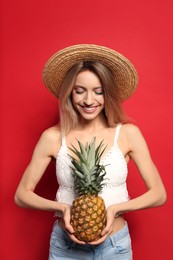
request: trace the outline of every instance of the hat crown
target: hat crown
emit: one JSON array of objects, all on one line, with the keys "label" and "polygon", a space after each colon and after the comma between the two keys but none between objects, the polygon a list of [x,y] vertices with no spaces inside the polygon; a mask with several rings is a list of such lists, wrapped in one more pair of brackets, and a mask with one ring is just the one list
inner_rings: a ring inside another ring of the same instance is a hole
[{"label": "hat crown", "polygon": [[93,44],[79,44],[77,45],[70,46],[58,51],[52,56],[50,58],[46,63],[44,67],[42,77],[43,75],[43,81],[46,87],[58,98],[59,98],[60,89],[66,75],[69,70],[76,64],[81,61],[97,61],[105,65],[111,70],[114,77],[118,86],[122,102],[132,95],[135,90],[137,86],[138,80],[138,76],[135,68],[131,62],[128,59],[118,52],[105,46],[101,46]]}]

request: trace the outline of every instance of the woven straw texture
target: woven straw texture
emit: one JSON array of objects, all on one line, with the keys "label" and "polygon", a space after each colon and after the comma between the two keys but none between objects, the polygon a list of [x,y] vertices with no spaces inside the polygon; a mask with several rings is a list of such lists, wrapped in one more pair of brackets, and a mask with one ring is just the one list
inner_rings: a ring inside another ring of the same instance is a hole
[{"label": "woven straw texture", "polygon": [[118,86],[120,90],[121,100],[123,101],[132,95],[136,88],[138,82],[138,78],[136,70],[130,61],[125,57],[119,53],[109,48],[92,44],[80,44],[78,45],[71,46],[61,50],[54,54],[46,63],[44,67],[42,77],[43,75],[43,81],[46,87],[58,98],[59,98],[60,89],[63,81],[69,69],[77,63],[81,61],[97,61],[107,66],[112,72],[114,76]]}]

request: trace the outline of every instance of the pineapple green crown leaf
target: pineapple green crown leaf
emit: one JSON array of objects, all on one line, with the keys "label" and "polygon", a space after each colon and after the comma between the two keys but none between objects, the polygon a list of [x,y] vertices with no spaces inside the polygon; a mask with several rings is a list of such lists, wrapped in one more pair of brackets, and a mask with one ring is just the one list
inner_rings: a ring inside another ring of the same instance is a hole
[{"label": "pineapple green crown leaf", "polygon": [[74,175],[74,182],[76,190],[80,195],[85,194],[92,194],[99,193],[102,189],[104,184],[103,183],[104,177],[106,173],[105,168],[105,166],[101,165],[100,164],[101,157],[104,152],[106,148],[105,146],[103,149],[103,141],[101,141],[97,148],[95,144],[96,140],[95,136],[88,145],[88,142],[85,147],[78,139],[77,141],[79,146],[79,150],[73,145],[70,146],[73,148],[68,148],[73,152],[76,157],[76,158],[70,155],[71,161],[73,166],[71,166],[73,177]]},{"label": "pineapple green crown leaf", "polygon": [[[103,147],[105,148],[101,150],[101,149],[103,146],[103,140],[101,141],[99,145],[95,148],[95,145],[96,137],[93,137],[93,138],[89,144],[87,143],[85,147],[78,139],[77,141],[79,145],[80,150],[78,150],[75,146],[71,144],[71,147],[68,148],[76,155],[80,162],[82,162],[86,164],[93,165],[99,164],[100,162],[101,157],[105,150],[107,146]],[[74,157],[70,155],[71,159],[77,161]]]}]

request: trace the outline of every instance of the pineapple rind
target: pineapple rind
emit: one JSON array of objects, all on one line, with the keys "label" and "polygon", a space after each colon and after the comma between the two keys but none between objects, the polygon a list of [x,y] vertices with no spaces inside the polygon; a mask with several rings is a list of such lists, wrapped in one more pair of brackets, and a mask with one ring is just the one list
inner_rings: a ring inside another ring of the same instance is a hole
[{"label": "pineapple rind", "polygon": [[[89,196],[87,195],[83,195],[81,196],[76,198],[73,203],[72,208],[72,214],[71,223],[73,227],[75,232],[74,234],[78,239],[86,242],[86,243],[97,240],[101,237],[101,233],[106,224],[106,210],[105,205],[103,200],[100,196],[96,195]],[[91,206],[86,210],[82,209],[83,205],[87,205],[87,203]],[[79,207],[80,207],[81,211],[80,212],[76,212]]]}]

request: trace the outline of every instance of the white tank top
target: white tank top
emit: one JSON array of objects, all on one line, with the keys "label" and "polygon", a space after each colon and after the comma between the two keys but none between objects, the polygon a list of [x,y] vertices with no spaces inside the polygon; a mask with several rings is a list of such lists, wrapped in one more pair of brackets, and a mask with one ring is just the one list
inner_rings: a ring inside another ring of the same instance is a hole
[{"label": "white tank top", "polygon": [[[106,186],[105,184],[102,191],[99,195],[104,199],[106,207],[111,206],[109,205],[116,204],[122,202],[127,201],[129,198],[126,185],[126,181],[128,172],[127,165],[123,154],[119,147],[117,142],[121,125],[117,125],[115,133],[114,142],[112,146],[101,161],[101,165],[106,165],[106,171],[105,180]],[[56,158],[56,173],[57,179],[59,186],[58,190],[56,194],[56,200],[61,203],[72,204],[73,200],[77,197],[74,187],[74,182],[70,167],[72,166],[70,158],[68,154],[68,148],[66,144],[66,139],[64,136],[62,139],[62,144]]]}]

